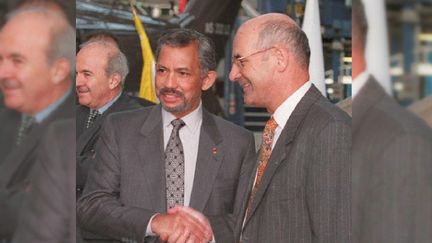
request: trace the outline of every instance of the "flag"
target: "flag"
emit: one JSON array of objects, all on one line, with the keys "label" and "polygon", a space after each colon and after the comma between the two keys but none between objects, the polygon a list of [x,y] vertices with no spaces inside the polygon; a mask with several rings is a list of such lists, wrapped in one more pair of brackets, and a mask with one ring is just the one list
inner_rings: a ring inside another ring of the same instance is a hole
[{"label": "flag", "polygon": [[366,43],[366,57],[367,69],[378,81],[384,88],[388,94],[392,94],[389,63],[389,54],[386,17],[384,0],[363,0],[368,26],[368,31]]},{"label": "flag", "polygon": [[150,43],[140,19],[135,9],[131,2],[131,6],[133,14],[134,23],[140,40],[140,44],[142,51],[143,65],[139,93],[139,97],[146,99],[153,102],[157,102],[153,80],[154,74],[153,76],[154,66],[154,58]]},{"label": "flag", "polygon": [[302,28],[308,38],[311,53],[309,67],[309,71],[310,79],[315,86],[319,89],[322,94],[326,97],[324,66],[322,41],[319,8],[318,0],[307,0],[306,5],[304,19]]}]

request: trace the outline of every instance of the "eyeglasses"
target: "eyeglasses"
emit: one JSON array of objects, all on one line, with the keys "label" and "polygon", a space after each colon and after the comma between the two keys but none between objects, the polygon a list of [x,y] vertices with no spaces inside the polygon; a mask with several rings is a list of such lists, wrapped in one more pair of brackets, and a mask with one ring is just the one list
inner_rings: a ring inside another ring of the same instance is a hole
[{"label": "eyeglasses", "polygon": [[276,47],[270,47],[265,49],[264,49],[253,53],[243,57],[233,57],[232,60],[232,64],[236,64],[238,68],[243,69],[246,61],[246,59],[258,54],[263,53]]}]

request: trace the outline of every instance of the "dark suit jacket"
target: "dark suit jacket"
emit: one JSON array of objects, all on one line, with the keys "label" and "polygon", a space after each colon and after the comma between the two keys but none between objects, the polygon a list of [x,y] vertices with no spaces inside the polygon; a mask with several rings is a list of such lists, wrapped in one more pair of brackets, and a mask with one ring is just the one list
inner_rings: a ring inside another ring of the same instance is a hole
[{"label": "dark suit jacket", "polygon": [[[241,232],[243,243],[257,243],[270,242],[279,243],[318,242],[345,243],[350,242],[350,236],[351,176],[351,119],[347,114],[329,102],[313,85],[298,104],[291,115],[274,147],[255,198],[252,204],[250,213]],[[242,228],[243,217],[239,217],[237,227]],[[251,177],[249,188],[250,190],[255,177]],[[246,199],[243,204],[244,212],[247,204]]]},{"label": "dark suit jacket", "polygon": [[21,206],[22,198],[22,192],[28,187],[30,171],[35,163],[36,155],[36,151],[42,136],[50,124],[57,120],[61,119],[74,118],[75,114],[74,110],[75,108],[73,95],[71,95],[40,124],[35,125],[19,147],[14,146],[17,133],[18,126],[21,118],[19,113],[6,109],[0,114],[0,119],[2,126],[2,134],[0,134],[1,144],[8,144],[10,148],[9,153],[2,151],[0,166],[0,239],[5,238],[9,239],[15,230],[18,210]]},{"label": "dark suit jacket", "polygon": [[353,224],[353,242],[368,242],[372,243],[389,242],[395,243],[410,242],[431,242],[432,236],[432,131],[425,123],[411,113],[401,107],[389,96],[385,92],[372,76],[354,99],[353,106],[353,182],[352,186],[353,202],[352,206]]},{"label": "dark suit jacket", "polygon": [[141,108],[147,106],[154,105],[153,103],[141,98],[133,97],[130,96],[125,93],[122,93],[118,100],[115,102],[99,117],[95,121],[88,129],[85,128],[89,112],[89,108],[84,106],[78,106],[76,111],[77,129],[76,141],[77,149],[77,170],[76,174],[77,192],[77,198],[81,197],[82,190],[85,184],[89,167],[94,159],[94,146],[99,138],[100,130],[107,116],[115,112],[116,112]]},{"label": "dark suit jacket", "polygon": [[34,167],[30,181],[28,192],[25,196],[13,242],[16,243],[76,243],[75,234],[76,228],[75,183],[75,119],[68,119],[70,120],[56,122],[51,125],[38,150],[37,162]]},{"label": "dark suit jacket", "polygon": [[[100,142],[96,151],[97,162],[90,172],[83,196],[78,202],[77,209],[79,223],[85,228],[114,238],[136,242],[157,242],[156,237],[145,237],[145,233],[148,222],[154,214],[166,211],[163,133],[161,113],[161,105],[133,111],[119,113],[109,116],[104,126]],[[195,209],[211,216],[218,216],[237,213],[235,210],[239,205],[253,166],[255,154],[254,138],[250,132],[203,110],[203,118],[200,136],[196,168],[190,204]],[[218,225],[212,225],[217,242],[233,242],[233,235],[218,230]]]}]

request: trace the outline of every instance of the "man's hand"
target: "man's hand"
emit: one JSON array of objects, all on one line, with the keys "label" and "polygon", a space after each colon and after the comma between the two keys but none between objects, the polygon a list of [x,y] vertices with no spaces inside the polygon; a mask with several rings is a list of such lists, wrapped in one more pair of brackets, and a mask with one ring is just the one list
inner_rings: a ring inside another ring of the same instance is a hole
[{"label": "man's hand", "polygon": [[213,234],[208,220],[200,213],[190,208],[177,206],[177,207],[170,209],[167,214],[160,214],[155,216],[152,221],[151,228],[153,232],[157,234],[162,241],[168,241],[169,243],[196,242],[210,242]]}]

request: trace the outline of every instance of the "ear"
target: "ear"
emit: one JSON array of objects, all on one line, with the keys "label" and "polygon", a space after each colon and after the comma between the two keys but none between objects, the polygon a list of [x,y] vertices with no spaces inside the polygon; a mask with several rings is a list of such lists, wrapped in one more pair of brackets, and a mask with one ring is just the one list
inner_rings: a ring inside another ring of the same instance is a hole
[{"label": "ear", "polygon": [[289,62],[290,60],[290,56],[288,50],[285,48],[281,48],[277,46],[274,51],[275,53],[277,63],[276,63],[278,72],[281,72],[285,71],[288,67]]},{"label": "ear", "polygon": [[71,71],[71,67],[69,61],[63,58],[56,60],[52,66],[52,77],[51,79],[54,84],[58,84],[62,82],[63,80],[68,79]]},{"label": "ear", "polygon": [[209,89],[214,83],[216,81],[217,73],[216,71],[209,71],[204,78],[203,81],[201,89],[204,91]]},{"label": "ear", "polygon": [[109,81],[109,87],[111,90],[117,88],[121,83],[121,75],[118,73],[113,73],[110,78]]}]

